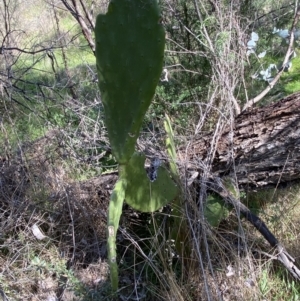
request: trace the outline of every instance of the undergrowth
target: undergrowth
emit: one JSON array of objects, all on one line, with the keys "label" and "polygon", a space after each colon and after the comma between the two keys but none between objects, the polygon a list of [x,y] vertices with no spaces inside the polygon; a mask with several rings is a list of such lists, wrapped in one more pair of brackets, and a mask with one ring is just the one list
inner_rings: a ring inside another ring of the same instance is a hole
[{"label": "undergrowth", "polygon": [[[9,300],[87,300],[275,300],[299,300],[300,285],[287,274],[283,267],[275,263],[272,252],[260,235],[242,218],[238,218],[234,210],[215,227],[210,226],[203,217],[197,185],[187,185],[189,177],[183,162],[177,162],[181,174],[183,196],[182,207],[177,209],[181,216],[175,216],[169,206],[153,214],[141,214],[125,206],[120,229],[117,237],[120,274],[120,286],[119,297],[112,296],[110,289],[108,266],[106,262],[106,224],[108,200],[116,179],[117,164],[111,154],[103,121],[103,112],[95,75],[94,58],[81,37],[72,41],[71,46],[65,49],[68,62],[68,71],[64,65],[61,49],[53,51],[53,61],[46,55],[31,57],[24,55],[14,66],[20,73],[30,67],[30,71],[17,84],[17,92],[9,96],[1,94],[0,156],[0,224],[0,292],[5,293]],[[170,58],[166,63],[176,65],[167,82],[160,82],[155,100],[146,118],[138,145],[140,150],[147,150],[149,157],[159,154],[165,159],[164,148],[163,116],[167,112],[171,117],[177,145],[184,144],[193,139],[199,128],[205,131],[213,130],[219,111],[228,115],[228,106],[221,101],[224,96],[207,82],[214,77],[209,60],[189,55],[182,58],[181,54]],[[291,254],[299,254],[300,188],[297,184],[289,187],[249,193],[242,192],[240,199],[264,220],[270,229]],[[300,59],[296,57],[289,72],[285,73],[280,82],[265,103],[299,90],[299,69]],[[174,224],[189,225],[179,250],[170,238]],[[67,40],[80,30],[69,16],[60,24]],[[199,66],[197,70],[183,81],[179,74],[186,74],[188,69]],[[180,36],[176,33],[176,43],[189,40],[191,35]],[[187,18],[187,24],[198,30],[202,27]],[[53,24],[52,30],[43,36],[44,42],[54,34]],[[37,227],[45,237],[39,240],[34,231]],[[215,102],[209,102],[208,91],[217,96]],[[253,91],[263,87],[265,83],[259,82]],[[193,5],[188,5],[187,11],[194,11]],[[28,20],[36,17],[28,13]],[[167,50],[178,50],[174,45]],[[31,31],[38,31],[40,27],[34,27]],[[24,38],[23,43],[29,43],[29,39]],[[268,62],[275,58],[269,57]]]}]

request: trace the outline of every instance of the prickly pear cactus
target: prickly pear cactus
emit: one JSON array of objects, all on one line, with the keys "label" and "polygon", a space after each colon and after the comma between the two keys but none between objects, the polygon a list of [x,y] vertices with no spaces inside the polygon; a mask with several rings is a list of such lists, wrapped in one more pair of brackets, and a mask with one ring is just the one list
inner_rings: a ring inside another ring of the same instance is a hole
[{"label": "prickly pear cactus", "polygon": [[105,121],[113,153],[120,164],[126,163],[132,156],[143,119],[153,97],[162,70],[165,40],[165,33],[160,21],[160,14],[156,0],[112,0],[109,5],[107,15],[98,15],[95,29],[97,66],[100,90],[105,111]]},{"label": "prickly pear cactus", "polygon": [[174,199],[178,192],[178,188],[174,183],[168,171],[162,166],[158,167],[157,173],[157,177],[154,181],[150,181],[144,168],[145,156],[140,153],[135,153],[127,164],[125,165],[122,172],[120,172],[120,177],[127,179],[127,185],[125,197],[125,201],[132,207],[137,210],[144,212],[153,212],[164,206]]},{"label": "prickly pear cactus", "polygon": [[124,199],[135,209],[145,212],[155,211],[169,202],[174,198],[178,191],[167,170],[162,167],[158,168],[156,181],[150,181],[144,168],[145,157],[134,152],[136,142],[144,116],[151,102],[162,71],[165,40],[165,33],[160,21],[160,14],[156,0],[111,0],[106,15],[98,15],[95,28],[97,69],[100,89],[105,111],[105,121],[112,150],[119,164],[119,179],[113,191],[109,205],[108,224],[108,254],[111,273],[112,290],[117,291],[118,285],[118,270],[116,254],[116,236]]},{"label": "prickly pear cactus", "polygon": [[115,292],[118,288],[118,269],[117,260],[116,243],[116,239],[117,231],[119,226],[119,222],[122,211],[123,202],[125,197],[126,183],[126,179],[119,179],[115,185],[115,186],[110,199],[108,217],[108,239],[107,243],[108,249],[108,257],[110,268],[110,274],[112,287]]},{"label": "prickly pear cactus", "polygon": [[170,160],[170,167],[172,172],[175,177],[179,175],[179,172],[176,163],[175,163],[177,158],[174,140],[174,133],[171,125],[171,121],[168,115],[166,113],[165,116],[164,127],[167,135],[166,142],[166,147]]}]

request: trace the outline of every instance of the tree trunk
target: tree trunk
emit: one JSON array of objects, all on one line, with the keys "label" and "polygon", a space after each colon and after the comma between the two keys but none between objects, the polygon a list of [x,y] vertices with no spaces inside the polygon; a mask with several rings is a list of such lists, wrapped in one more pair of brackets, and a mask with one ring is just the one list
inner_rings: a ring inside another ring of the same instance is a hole
[{"label": "tree trunk", "polygon": [[[289,182],[300,178],[300,93],[298,92],[283,99],[274,104],[259,108],[251,108],[244,111],[236,117],[233,128],[228,127],[220,133],[217,145],[216,152],[211,164],[211,171],[216,175],[221,177],[225,175],[235,174],[239,185],[242,187],[256,188],[276,185]],[[201,160],[207,163],[207,155],[211,147],[212,133],[203,136],[192,144],[188,156],[188,161],[193,162]]]}]

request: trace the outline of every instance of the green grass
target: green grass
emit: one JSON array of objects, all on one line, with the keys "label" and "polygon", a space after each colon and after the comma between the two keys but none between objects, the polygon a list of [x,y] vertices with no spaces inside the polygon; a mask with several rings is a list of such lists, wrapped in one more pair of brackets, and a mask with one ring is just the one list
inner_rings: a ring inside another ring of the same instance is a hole
[{"label": "green grass", "polygon": [[298,283],[288,275],[287,275],[286,271],[281,268],[277,268],[275,272],[271,264],[266,264],[260,274],[258,284],[259,289],[260,293],[262,299],[276,301],[296,301],[300,300],[300,284]]},{"label": "green grass", "polygon": [[284,86],[284,90],[286,94],[287,95],[300,91],[300,60],[299,53],[297,57],[295,57],[292,61],[292,66],[290,70],[282,76],[282,81]]}]

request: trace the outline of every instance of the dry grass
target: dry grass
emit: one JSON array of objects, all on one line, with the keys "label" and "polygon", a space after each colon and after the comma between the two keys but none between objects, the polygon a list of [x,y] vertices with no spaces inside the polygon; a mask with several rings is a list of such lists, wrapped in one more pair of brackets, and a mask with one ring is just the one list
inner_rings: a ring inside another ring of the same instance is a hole
[{"label": "dry grass", "polygon": [[[76,183],[67,172],[72,173],[72,168],[64,161],[66,156],[60,152],[67,149],[63,142],[63,138],[58,131],[51,131],[44,137],[20,149],[13,159],[2,162],[1,169],[1,231],[1,257],[3,261],[1,276],[1,283],[7,294],[16,300],[30,300],[34,297],[38,300],[46,300],[40,295],[43,285],[48,286],[51,278],[54,284],[49,293],[61,295],[74,285],[79,287],[72,288],[73,294],[77,289],[82,295],[85,291],[85,286],[95,285],[106,281],[107,273],[107,264],[100,259],[105,257],[106,249],[105,245],[106,233],[105,227],[106,221],[106,212],[109,193],[113,186],[115,179],[113,175],[107,177],[103,180],[95,178],[85,182]],[[33,235],[32,225],[37,225],[46,237],[40,241]],[[66,277],[66,283],[61,282],[62,277]],[[38,283],[45,280],[48,284]],[[74,300],[69,298],[63,300]],[[84,277],[82,271],[85,270]]]},{"label": "dry grass", "polygon": [[[50,131],[46,136],[25,146],[8,161],[3,161],[1,167],[1,228],[0,251],[1,268],[0,286],[10,300],[116,300],[111,295],[109,286],[108,267],[106,260],[106,211],[110,193],[117,175],[112,174],[79,182],[70,177],[72,169],[60,151],[67,150],[62,134],[58,131]],[[181,216],[174,217],[169,206],[152,215],[135,213],[130,208],[125,208],[118,237],[120,268],[120,288],[118,300],[284,300],[280,291],[284,288],[289,301],[294,299],[297,287],[278,264],[267,255],[270,251],[268,246],[254,229],[243,220],[237,218],[234,212],[216,228],[212,228],[207,224],[196,205],[197,193],[190,187],[186,192],[186,205],[181,208]],[[294,256],[298,254],[299,200],[298,186],[276,191],[273,203],[269,204],[271,191],[261,216],[278,238]],[[188,226],[185,236],[184,248],[178,250],[169,236],[175,218],[180,219],[182,223]],[[39,241],[32,232],[32,225],[37,225],[46,237]],[[248,197],[264,200],[267,198],[266,194],[260,193]]]}]

